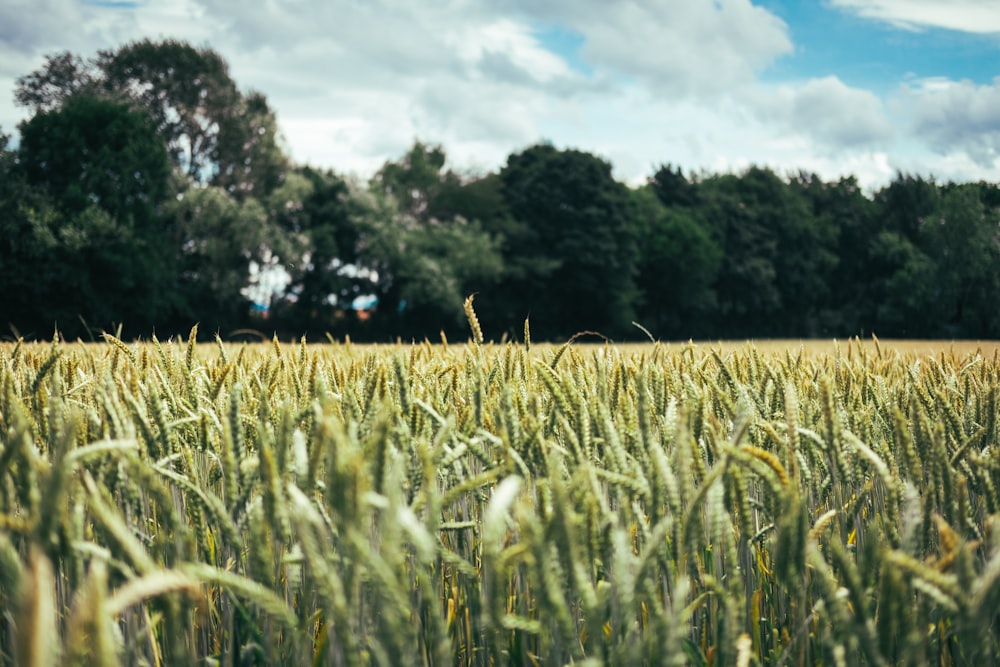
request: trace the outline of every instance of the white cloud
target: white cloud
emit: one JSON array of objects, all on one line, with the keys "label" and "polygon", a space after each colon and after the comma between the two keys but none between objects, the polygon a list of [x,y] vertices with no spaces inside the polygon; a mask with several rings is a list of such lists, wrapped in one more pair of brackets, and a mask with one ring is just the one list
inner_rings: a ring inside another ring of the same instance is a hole
[{"label": "white cloud", "polygon": [[941,28],[980,34],[1000,33],[1000,7],[995,0],[830,0],[831,4],[854,12],[866,18],[881,20],[906,29]]},{"label": "white cloud", "polygon": [[786,25],[778,17],[746,0],[697,0],[686,2],[659,2],[655,0],[635,0],[631,2],[607,2],[603,0],[580,0],[571,3],[524,0],[517,5],[530,17],[569,26],[584,39],[580,53],[589,66],[642,81],[663,95],[717,93],[752,82],[756,75],[778,57],[793,52]]},{"label": "white cloud", "polygon": [[581,147],[595,152],[613,163],[617,177],[634,185],[644,182],[660,165],[668,162],[689,172],[739,172],[753,165],[772,167],[777,173],[793,175],[802,170],[815,173],[828,180],[855,174],[863,188],[874,189],[891,180],[896,170],[884,149],[860,147],[850,151],[834,150],[806,132],[790,132],[787,125],[762,116],[755,102],[730,96],[713,101],[690,99],[678,101],[667,100],[633,86],[611,102],[588,105],[575,137],[587,137],[586,145],[568,138],[557,141],[558,146]]},{"label": "white cloud", "polygon": [[[560,0],[516,4],[515,10],[481,0],[456,0],[419,8],[398,0],[369,3],[269,2],[237,14],[222,0],[203,0],[226,34],[239,35],[233,48],[247,53],[233,69],[238,80],[265,91],[277,110],[285,131],[297,159],[322,162],[321,145],[337,167],[365,171],[403,153],[415,137],[444,144],[454,165],[498,166],[512,152],[543,138],[600,151],[590,138],[606,130],[590,121],[604,108],[618,109],[607,130],[620,134],[637,125],[638,110],[620,104],[631,81],[665,99],[688,95],[717,101],[729,88],[752,85],[757,72],[792,48],[784,23],[746,0],[701,0],[685,3],[580,1],[563,6]],[[649,171],[649,137],[609,142],[618,172],[633,180]],[[573,32],[582,40],[579,56],[593,74],[588,77],[574,69],[562,54],[549,51],[543,41],[545,27],[555,25]],[[377,159],[371,143],[377,140],[386,151]],[[336,94],[309,94],[309,86]]]},{"label": "white cloud", "polygon": [[69,51],[88,57],[97,49],[109,46],[106,39],[113,32],[113,23],[103,19],[106,13],[103,8],[88,6],[74,0],[7,0],[0,3],[0,92],[0,130],[9,134],[15,130],[18,123],[25,118],[26,113],[14,105],[13,94],[16,80],[43,65],[45,55]]},{"label": "white cloud", "polygon": [[[278,43],[262,41],[245,54],[247,35],[254,32],[234,19],[225,32],[239,31],[239,44],[219,50],[233,61],[227,50],[241,54],[232,69],[238,82],[265,91],[275,109],[296,160],[365,173],[402,154],[416,138],[443,143],[455,163],[465,157],[478,164],[489,155],[490,167],[503,160],[510,151],[540,138],[538,122],[564,108],[562,97],[571,98],[592,86],[559,56],[542,47],[530,26],[507,19],[498,19],[476,13],[435,24],[424,15],[408,14],[410,5],[402,5],[400,12],[412,21],[396,17],[383,22],[366,10],[346,8],[341,19],[353,27],[347,45],[336,38],[310,36],[323,15],[303,16],[295,44],[279,37]],[[408,32],[409,43],[400,42],[397,32]],[[387,51],[410,50],[388,57]]]},{"label": "white cloud", "polygon": [[885,145],[893,133],[881,99],[871,91],[850,87],[833,75],[800,83],[758,88],[753,95],[757,108],[764,118],[782,123],[792,132],[813,137],[837,153],[861,146]]},{"label": "white cloud", "polygon": [[1000,75],[989,85],[978,85],[970,81],[953,81],[942,78],[927,79],[903,86],[896,101],[901,110],[909,114],[914,134],[922,138],[937,154],[951,156],[963,152],[978,165],[985,168],[1000,168]]},{"label": "white cloud", "polygon": [[123,32],[130,33],[122,36],[124,41],[137,38],[137,36],[155,38],[182,35],[193,44],[200,45],[219,36],[218,24],[210,20],[204,7],[196,0],[165,0],[144,2],[140,10],[133,13],[119,11],[116,17],[120,19],[129,15],[134,22],[132,26],[122,28]]},{"label": "white cloud", "polygon": [[[834,76],[797,82],[761,81],[761,72],[794,51],[787,26],[775,15],[747,0],[631,0],[623,3],[604,0],[441,0],[420,4],[404,0],[276,0],[239,4],[223,0],[145,0],[133,8],[102,6],[71,0],[8,0],[0,5],[0,92],[0,124],[10,133],[25,113],[11,105],[14,79],[42,65],[44,54],[67,49],[85,57],[139,38],[177,38],[216,49],[229,63],[233,77],[242,88],[261,90],[272,104],[294,161],[367,176],[386,160],[400,157],[416,138],[444,145],[455,168],[497,169],[510,154],[540,140],[597,153],[613,163],[617,177],[638,183],[667,161],[689,170],[738,170],[755,163],[787,174],[805,168],[829,179],[853,173],[868,188],[889,181],[895,172],[934,167],[938,177],[1000,178],[996,116],[998,84],[986,87],[944,80],[911,83],[887,105],[871,91],[850,87]],[[876,1],[880,19],[933,24],[905,7],[931,7],[930,3]],[[569,54],[549,41],[554,31],[570,36],[575,52]],[[850,0],[835,0],[844,8],[860,11]]]},{"label": "white cloud", "polygon": [[561,78],[570,78],[574,76],[570,67],[562,58],[542,47],[526,25],[508,19],[500,19],[487,24],[472,26],[466,29],[452,33],[446,40],[454,49],[461,60],[467,63],[479,63],[493,56],[500,56],[513,67],[536,81],[547,82]]},{"label": "white cloud", "polygon": [[0,5],[0,42],[10,50],[23,53],[56,48],[71,48],[74,43],[82,43],[79,27],[87,25],[87,12],[78,3],[71,0],[13,0]]}]

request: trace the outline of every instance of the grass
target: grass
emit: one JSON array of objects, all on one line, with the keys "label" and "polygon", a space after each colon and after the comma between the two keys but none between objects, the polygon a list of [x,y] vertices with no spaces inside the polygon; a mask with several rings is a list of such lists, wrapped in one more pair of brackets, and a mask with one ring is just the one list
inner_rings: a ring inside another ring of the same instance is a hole
[{"label": "grass", "polygon": [[994,346],[845,341],[836,344],[528,345],[483,343],[481,332],[466,344],[377,346],[343,344],[195,345],[195,330],[187,341],[0,345],[0,661],[5,664],[158,665],[244,664],[335,665],[675,664],[718,665],[982,665],[1000,660],[996,618],[1000,593],[1000,463],[997,417],[999,367]]}]

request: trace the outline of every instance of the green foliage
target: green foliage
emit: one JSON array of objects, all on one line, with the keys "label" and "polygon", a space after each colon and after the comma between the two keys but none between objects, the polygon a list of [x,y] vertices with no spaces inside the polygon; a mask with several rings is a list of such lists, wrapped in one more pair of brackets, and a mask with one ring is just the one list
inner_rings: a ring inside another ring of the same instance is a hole
[{"label": "green foliage", "polygon": [[124,96],[152,117],[169,148],[174,163],[195,183],[212,183],[239,197],[250,195],[263,196],[279,184],[287,162],[278,147],[276,119],[261,93],[241,94],[230,76],[227,63],[218,53],[208,48],[195,48],[185,42],[170,40],[156,42],[146,39],[98,55],[96,65],[103,77],[102,84],[107,91]]},{"label": "green foliage", "polygon": [[1,224],[22,232],[5,261],[12,277],[1,279],[0,288],[31,281],[38,283],[6,315],[12,325],[45,330],[57,322],[66,333],[92,334],[76,322],[114,331],[116,322],[127,322],[127,331],[176,330],[196,319],[230,329],[247,324],[248,302],[240,292],[248,286],[250,262],[275,265],[282,256],[292,267],[303,249],[267,208],[284,179],[287,161],[277,144],[277,121],[261,93],[240,94],[224,61],[216,52],[171,40],[156,42],[143,39],[85,61],[68,53],[49,57],[42,69],[19,79],[15,98],[36,113],[22,125],[17,163],[4,167],[21,186],[7,188],[0,203],[10,211]]},{"label": "green foliage", "polygon": [[181,321],[200,319],[209,331],[220,326],[231,327],[242,320],[249,304],[242,292],[247,284],[250,262],[255,261],[262,266],[269,265],[274,254],[285,250],[283,235],[256,199],[240,201],[219,187],[197,187],[183,191],[169,207],[178,255],[177,286],[183,302],[179,304]]},{"label": "green foliage", "polygon": [[670,165],[662,165],[650,179],[649,187],[660,201],[667,207],[692,207],[699,203],[699,194],[696,182],[684,176],[679,166],[675,168]]},{"label": "green foliage", "polygon": [[5,179],[5,237],[10,247],[3,260],[2,288],[11,293],[14,307],[7,317],[38,335],[58,324],[67,330],[90,334],[78,327],[81,320],[93,326],[110,328],[126,319],[131,327],[151,328],[170,315],[172,297],[167,282],[172,259],[167,251],[169,238],[163,224],[162,205],[170,189],[170,169],[165,149],[145,115],[123,104],[96,97],[74,97],[57,110],[39,113],[21,125],[21,140],[16,163],[5,165],[11,181]]},{"label": "green foliage", "polygon": [[371,180],[370,187],[395,199],[401,212],[412,217],[427,220],[438,218],[436,200],[441,191],[455,175],[442,173],[446,160],[446,154],[440,146],[428,146],[418,141],[398,162],[386,162]]},{"label": "green foliage", "polygon": [[657,199],[660,191],[647,186],[633,191],[639,225],[638,239],[639,255],[636,283],[643,298],[637,312],[637,320],[650,331],[663,338],[682,338],[692,330],[706,330],[716,306],[715,284],[723,259],[721,250],[708,234],[703,223],[696,222],[691,210],[680,208],[664,208]]},{"label": "green foliage", "polygon": [[74,215],[96,205],[125,226],[140,229],[154,225],[158,207],[168,193],[170,170],[165,149],[148,117],[124,104],[96,97],[72,97],[57,110],[38,113],[20,126],[21,137],[19,158],[29,183],[44,186],[66,214]]},{"label": "green foliage", "polygon": [[39,266],[57,244],[51,220],[59,215],[46,191],[28,184],[17,160],[17,152],[8,149],[8,137],[0,132],[0,290],[4,295],[7,322],[19,322],[27,335],[48,335],[48,324],[41,332],[31,329],[40,323],[36,317],[38,300],[46,290],[46,285],[34,272],[25,270],[26,267]]},{"label": "green foliage", "polygon": [[1000,332],[996,309],[990,305],[1000,285],[1000,208],[987,206],[983,201],[989,190],[982,184],[948,185],[942,191],[938,208],[921,229],[920,243],[934,264],[935,307],[932,312],[940,334],[955,337],[972,336],[982,332]]},{"label": "green foliage", "polygon": [[751,179],[730,175],[715,176],[700,185],[705,208],[704,212],[713,240],[722,248],[725,259],[717,281],[718,315],[737,336],[744,336],[757,329],[766,327],[781,310],[781,293],[776,262],[779,251],[775,225],[779,215],[781,184],[771,171],[755,170]]},{"label": "green foliage", "polygon": [[835,223],[827,218],[815,216],[809,202],[798,189],[783,181],[769,170],[753,167],[740,176],[728,175],[707,178],[698,185],[701,206],[699,212],[707,222],[712,238],[722,248],[725,259],[717,280],[718,316],[726,336],[815,336],[822,333],[823,309],[828,303],[833,272],[837,264]]},{"label": "green foliage", "polygon": [[[290,172],[282,184],[268,198],[270,216],[299,246],[289,255],[300,257],[301,261],[285,263],[292,281],[288,294],[294,295],[294,301],[288,300],[276,302],[276,316],[294,331],[350,331],[350,323],[345,323],[344,304],[350,304],[360,291],[372,289],[371,281],[350,271],[348,265],[357,266],[359,229],[356,224],[355,206],[351,199],[347,183],[332,172],[303,167]],[[335,313],[341,314],[341,322],[334,319]]]},{"label": "green foliage", "polygon": [[825,182],[813,174],[801,174],[790,183],[809,203],[812,215],[821,227],[835,232],[835,241],[824,248],[836,255],[836,264],[827,276],[826,292],[827,300],[818,304],[818,321],[820,329],[828,334],[854,334],[872,330],[880,297],[876,296],[877,276],[871,258],[870,246],[875,230],[876,204],[866,196],[854,177],[843,178],[836,182]]},{"label": "green foliage", "polygon": [[610,164],[590,154],[573,150],[560,150],[544,143],[510,156],[500,174],[507,210],[519,226],[510,230],[504,242],[504,256],[518,256],[523,273],[506,275],[504,288],[515,303],[521,319],[530,315],[534,330],[543,337],[568,336],[578,331],[599,327],[606,336],[620,335],[630,330],[636,297],[633,277],[636,253],[634,221],[630,217],[628,190],[612,177]]},{"label": "green foliage", "polygon": [[353,196],[357,209],[355,221],[359,234],[359,262],[378,277],[373,287],[380,301],[374,326],[386,331],[408,331],[417,336],[435,336],[443,327],[453,329],[465,320],[462,306],[465,295],[493,282],[502,267],[496,243],[476,222],[462,219],[424,221],[401,210],[396,198],[376,190],[366,192],[356,191]]},{"label": "green foliage", "polygon": [[99,88],[100,75],[96,70],[94,63],[86,61],[68,51],[46,56],[44,66],[40,69],[18,78],[14,96],[18,104],[36,111],[50,111],[57,110],[70,98],[83,95],[94,95]]},{"label": "green foliage", "polygon": [[881,305],[877,309],[879,328],[883,335],[901,337],[914,336],[922,329],[926,329],[928,321],[934,322],[934,313],[938,310],[936,300],[938,288],[935,284],[935,268],[931,259],[916,245],[897,232],[884,231],[872,240],[871,251],[873,256],[878,259],[885,277],[878,284]]},{"label": "green foliage", "polygon": [[259,93],[242,94],[230,76],[227,63],[218,53],[208,48],[195,48],[185,42],[170,39],[158,42],[145,39],[112,50],[102,51],[88,62],[67,52],[48,57],[43,68],[19,79],[15,94],[18,103],[37,112],[58,110],[78,96],[101,96],[125,102],[148,114],[169,151],[172,162],[193,183],[217,185],[238,196],[263,196],[279,184],[286,167],[286,160],[278,147],[276,120],[263,95]]}]

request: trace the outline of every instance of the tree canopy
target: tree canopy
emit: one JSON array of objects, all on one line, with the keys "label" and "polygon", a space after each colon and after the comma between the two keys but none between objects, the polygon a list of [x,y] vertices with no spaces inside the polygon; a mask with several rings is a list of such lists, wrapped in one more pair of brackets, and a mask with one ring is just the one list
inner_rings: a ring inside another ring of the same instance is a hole
[{"label": "tree canopy", "polygon": [[504,288],[510,292],[513,303],[509,313],[531,318],[534,329],[544,336],[555,336],[567,330],[605,329],[607,335],[620,335],[627,331],[633,318],[636,295],[633,278],[635,267],[636,248],[627,188],[612,177],[610,164],[591,154],[574,150],[558,150],[551,145],[541,144],[512,155],[500,173],[506,207],[515,222],[506,239],[505,255],[518,258],[517,271],[509,274]]},{"label": "tree canopy", "polygon": [[655,169],[645,184],[629,187],[614,178],[611,163],[592,153],[540,143],[511,153],[503,167],[488,173],[462,173],[450,168],[445,147],[417,140],[404,154],[386,162],[367,182],[292,162],[284,152],[276,118],[264,93],[240,90],[218,52],[172,40],[141,40],[85,58],[68,52],[49,56],[40,69],[19,78],[14,98],[30,111],[16,147],[0,132],[0,290],[4,295],[3,321],[14,336],[48,337],[55,326],[66,335],[86,337],[123,325],[133,335],[184,333],[197,321],[204,332],[262,331],[320,339],[325,333],[363,340],[416,339],[466,335],[462,301],[471,293],[487,337],[519,337],[526,318],[536,339],[562,340],[588,330],[611,338],[687,338],[880,336],[1000,338],[1000,187],[994,183],[942,183],[903,173],[877,192],[864,193],[852,176],[829,182],[807,172],[783,175],[758,165],[739,173],[688,174],[668,163]]},{"label": "tree canopy", "polygon": [[83,95],[71,98],[59,109],[40,112],[21,126],[21,143],[17,158],[5,157],[7,175],[0,210],[10,251],[4,259],[5,292],[11,294],[20,325],[36,332],[55,327],[73,332],[81,321],[99,323],[128,322],[130,327],[150,329],[169,314],[171,298],[168,280],[170,257],[160,252],[168,236],[160,208],[170,189],[170,169],[165,149],[147,116],[115,101]]},{"label": "tree canopy", "polygon": [[115,50],[102,51],[88,61],[67,52],[47,57],[44,68],[18,79],[15,96],[18,103],[36,112],[54,111],[80,95],[101,96],[124,101],[147,113],[165,143],[173,165],[193,183],[218,185],[233,193],[267,193],[280,183],[288,161],[280,150],[276,119],[264,95],[256,92],[242,93],[229,73],[228,63],[210,48],[196,48],[185,42],[175,40],[153,41],[147,39],[127,44]]}]

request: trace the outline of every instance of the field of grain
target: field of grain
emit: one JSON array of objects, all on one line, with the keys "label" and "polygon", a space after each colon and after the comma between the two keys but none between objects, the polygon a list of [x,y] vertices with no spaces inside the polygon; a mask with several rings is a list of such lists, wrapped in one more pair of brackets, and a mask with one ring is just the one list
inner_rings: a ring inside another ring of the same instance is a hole
[{"label": "field of grain", "polygon": [[996,344],[863,342],[609,345],[483,344],[472,313],[473,337],[468,343],[371,346],[340,344],[196,345],[191,342],[2,344],[0,353],[0,663],[28,665],[565,665],[984,665],[1000,660],[996,618],[1000,600],[1000,454]]}]

